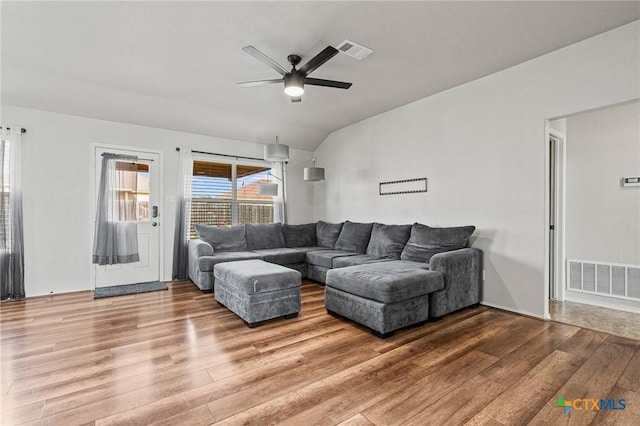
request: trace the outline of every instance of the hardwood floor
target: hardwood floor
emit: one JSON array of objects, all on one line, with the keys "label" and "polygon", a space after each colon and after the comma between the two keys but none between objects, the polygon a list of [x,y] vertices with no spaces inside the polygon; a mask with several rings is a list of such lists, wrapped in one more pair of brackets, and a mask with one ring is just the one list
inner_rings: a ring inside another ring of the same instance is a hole
[{"label": "hardwood floor", "polygon": [[[386,340],[379,339],[359,325],[327,315],[323,303],[323,287],[309,282],[303,283],[302,312],[296,319],[276,319],[252,329],[189,282],[169,284],[169,291],[94,300],[90,291],[1,303],[0,424],[5,425],[99,425],[128,424],[188,425],[229,424],[424,425],[431,424],[508,425],[595,424],[640,425],[640,342],[570,325],[521,316],[483,306],[458,312],[425,326],[403,330]],[[580,405],[566,413],[554,406],[559,399],[625,399],[626,410],[579,410]]]}]

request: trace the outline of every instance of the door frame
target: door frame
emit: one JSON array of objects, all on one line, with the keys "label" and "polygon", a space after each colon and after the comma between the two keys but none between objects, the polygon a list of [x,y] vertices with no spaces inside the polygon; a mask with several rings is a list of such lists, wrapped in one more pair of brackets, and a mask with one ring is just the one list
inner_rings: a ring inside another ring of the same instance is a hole
[{"label": "door frame", "polygon": [[[97,186],[95,180],[97,168],[96,157],[96,150],[101,149],[123,151],[130,151],[135,154],[144,153],[154,154],[158,156],[158,163],[155,168],[155,171],[158,175],[158,204],[160,208],[159,222],[160,226],[158,234],[158,279],[164,282],[164,229],[163,225],[166,212],[164,211],[163,178],[163,151],[131,146],[100,143],[90,143],[90,150],[89,209],[90,218],[89,222],[90,230],[90,238],[88,247],[89,259],[91,259],[95,235],[95,218],[96,212]],[[94,290],[96,282],[96,269],[93,263],[90,263],[90,273],[91,289]]]},{"label": "door frame", "polygon": [[[566,177],[566,134],[550,127],[550,120],[546,120],[545,131],[545,210],[544,231],[545,239],[544,252],[545,266],[544,270],[545,294],[545,317],[550,319],[549,308],[549,299],[553,298],[560,301],[565,299],[566,272],[565,257],[565,211]],[[552,156],[550,139],[555,140],[555,183],[553,193],[551,189],[551,162]],[[550,239],[551,214],[554,218],[554,242]],[[551,277],[553,277],[553,288],[551,288]],[[551,198],[555,194],[553,205]]]}]

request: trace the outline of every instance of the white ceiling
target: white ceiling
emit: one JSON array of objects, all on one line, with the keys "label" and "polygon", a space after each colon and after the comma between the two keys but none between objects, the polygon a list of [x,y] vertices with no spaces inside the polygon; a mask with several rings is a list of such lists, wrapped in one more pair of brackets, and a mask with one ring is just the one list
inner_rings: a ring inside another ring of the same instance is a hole
[{"label": "white ceiling", "polygon": [[[2,2],[2,103],[90,117],[250,141],[271,142],[277,134],[282,142],[301,149],[314,150],[330,132],[396,107],[498,71],[619,26],[640,19],[640,2],[587,1],[575,2],[217,2]],[[276,73],[241,50],[249,43],[288,68],[286,56],[292,53],[300,54],[305,62],[329,44],[335,46],[347,38],[374,49],[374,53],[361,62],[340,53],[312,74],[316,78],[334,79],[354,83],[349,91],[307,86],[302,103],[290,103],[280,85],[240,88],[235,82],[279,77]]]}]

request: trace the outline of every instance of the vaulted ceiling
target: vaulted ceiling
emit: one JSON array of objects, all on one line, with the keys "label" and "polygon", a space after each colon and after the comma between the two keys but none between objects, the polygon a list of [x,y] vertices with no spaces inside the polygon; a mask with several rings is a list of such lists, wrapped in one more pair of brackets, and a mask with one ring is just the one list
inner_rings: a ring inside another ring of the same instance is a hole
[{"label": "vaulted ceiling", "polygon": [[[271,143],[278,134],[281,142],[300,149],[314,150],[330,132],[399,106],[498,71],[628,23],[640,19],[640,3],[636,1],[530,2],[524,1],[500,2],[157,2],[2,2],[2,103],[83,116],[250,141]],[[287,54],[299,54],[305,62],[328,45],[336,46],[347,38],[375,50],[373,54],[360,62],[341,53],[313,73],[313,77],[353,82],[350,90],[307,86],[302,103],[291,103],[279,84],[241,89],[236,82],[280,77],[275,72],[241,50],[251,44],[287,68]]]}]

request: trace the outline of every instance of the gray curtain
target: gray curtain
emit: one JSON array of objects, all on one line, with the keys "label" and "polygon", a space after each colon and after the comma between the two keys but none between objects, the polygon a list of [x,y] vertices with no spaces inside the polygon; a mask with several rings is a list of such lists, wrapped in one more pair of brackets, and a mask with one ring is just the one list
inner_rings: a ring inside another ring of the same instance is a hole
[{"label": "gray curtain", "polygon": [[0,141],[0,286],[0,296],[1,300],[10,299],[20,299],[25,297],[24,276],[24,251],[21,180],[21,134],[22,129],[18,126],[2,127],[2,137]]},{"label": "gray curtain", "polygon": [[116,160],[136,161],[137,157],[106,153],[102,155],[102,166],[98,194],[93,255],[93,263],[101,265],[139,262],[137,234],[137,222],[133,221],[129,222],[126,213],[126,205],[122,207],[123,201],[119,198],[118,189],[120,181],[116,168]]},{"label": "gray curtain", "polygon": [[184,280],[188,278],[188,241],[190,237],[191,188],[192,183],[193,161],[191,151],[187,149],[181,149],[179,157],[177,194],[176,199],[176,218],[174,238],[173,263],[172,279],[177,280]]}]

